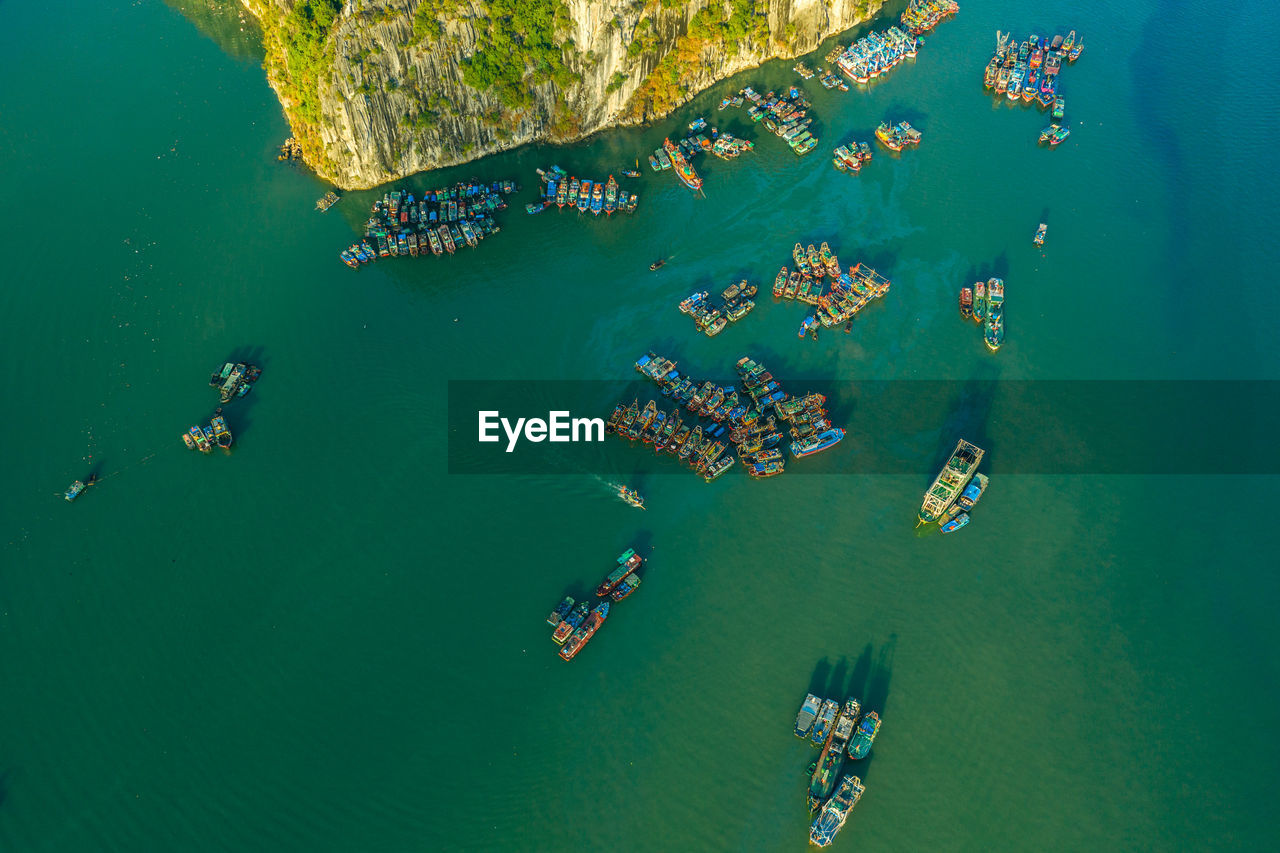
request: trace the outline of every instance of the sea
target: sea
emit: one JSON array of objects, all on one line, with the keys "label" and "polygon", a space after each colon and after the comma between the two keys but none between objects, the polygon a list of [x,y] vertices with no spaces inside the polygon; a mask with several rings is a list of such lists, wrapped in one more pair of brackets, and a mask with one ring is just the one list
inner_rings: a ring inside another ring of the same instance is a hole
[{"label": "sea", "polygon": [[[530,146],[393,184],[416,191],[473,178],[519,182],[497,234],[452,256],[385,260],[354,272],[338,261],[387,187],[348,194],[327,214],[313,208],[328,185],[275,153],[290,131],[264,74],[254,25],[225,3],[0,4],[0,233],[6,235],[0,305],[0,851],[799,851],[808,844],[807,769],[818,753],[791,731],[804,694],[857,698],[884,721],[869,758],[845,764],[867,787],[833,847],[846,850],[1275,850],[1272,798],[1280,779],[1280,659],[1272,507],[1277,469],[1262,445],[1257,466],[1214,467],[1233,436],[1188,427],[1192,408],[1216,409],[1228,424],[1274,425],[1279,360],[1275,148],[1280,12],[1264,1],[964,2],[910,61],[872,85],[840,93],[804,81],[823,144],[802,158],[721,98],[798,83],[790,60],[739,73],[652,126],[606,131],[573,146]],[[536,389],[577,382],[616,384],[618,398],[648,391],[632,364],[652,349],[699,376],[731,379],[739,357],[759,359],[792,390],[830,381],[849,439],[767,481],[731,471],[711,485],[670,461],[637,475],[645,449],[619,443],[608,467],[567,462],[529,471],[451,464],[451,453],[476,451],[470,431],[450,428],[449,388],[483,380]],[[998,32],[1063,34],[1074,28],[1087,48],[1061,75],[1071,135],[1056,151],[1037,143],[1043,112],[991,96],[980,82]],[[891,290],[843,329],[798,337],[806,306],[773,300],[768,289],[795,242],[828,242],[846,266],[864,261],[892,280]],[[584,599],[628,546],[645,555],[644,582],[570,664],[557,657],[544,616],[566,594]],[[922,494],[959,437],[981,444],[991,484],[966,528],[950,536],[915,524]],[[542,166],[600,179],[639,163],[636,212],[596,217],[556,208],[528,217]],[[757,145],[736,161],[699,158],[703,196],[648,168],[647,154],[698,116]],[[1051,429],[1008,388],[1115,388],[1129,382],[1134,415],[1158,410],[1167,388],[1196,395],[1135,437],[1123,412],[1081,404]],[[207,377],[229,359],[263,367],[254,392],[225,408],[236,441],[229,455],[190,453],[180,436],[218,406]],[[762,286],[754,312],[713,339],[698,333],[676,302],[745,277]],[[996,275],[1006,281],[1006,344],[994,355],[957,312],[958,288]],[[855,178],[831,168],[830,149],[853,139],[873,142],[875,157]],[[884,120],[912,122],[924,142],[895,157],[872,140]],[[1220,410],[1226,383],[1249,382],[1248,405]],[[618,482],[641,489],[644,512],[615,498]],[[93,473],[99,481],[72,505],[62,491]],[[1013,464],[1001,448],[1036,446],[1035,462]],[[838,40],[887,26],[904,4]],[[934,392],[868,397],[871,385]],[[893,448],[894,464],[878,465],[872,446]],[[820,66],[833,38],[806,60]]]}]

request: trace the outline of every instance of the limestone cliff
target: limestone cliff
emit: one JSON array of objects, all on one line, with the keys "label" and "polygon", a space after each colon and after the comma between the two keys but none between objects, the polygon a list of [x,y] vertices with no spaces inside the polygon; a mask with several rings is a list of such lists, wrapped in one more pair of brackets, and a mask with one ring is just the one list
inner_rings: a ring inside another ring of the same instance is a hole
[{"label": "limestone cliff", "polygon": [[807,53],[825,38],[871,17],[884,0],[433,0],[242,0],[263,26],[267,73],[309,161],[319,174],[343,188],[366,188],[418,171],[455,164],[534,141],[569,142],[612,125],[641,123],[666,114],[715,81],[772,58]]}]

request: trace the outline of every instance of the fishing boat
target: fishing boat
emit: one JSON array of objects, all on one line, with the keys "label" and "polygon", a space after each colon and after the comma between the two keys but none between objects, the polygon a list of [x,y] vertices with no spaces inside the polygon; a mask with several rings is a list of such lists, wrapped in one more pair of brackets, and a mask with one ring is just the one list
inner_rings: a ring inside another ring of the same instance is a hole
[{"label": "fishing boat", "polygon": [[588,179],[583,179],[579,185],[578,203],[577,207],[580,212],[585,212],[589,210],[592,196],[592,181]]},{"label": "fishing boat", "polygon": [[615,602],[623,600],[638,588],[641,583],[641,577],[635,573],[630,573],[610,594],[610,599]]},{"label": "fishing boat", "polygon": [[951,455],[925,494],[918,516],[920,524],[936,522],[956,500],[976,471],[985,451],[968,441],[960,439]]},{"label": "fishing boat", "polygon": [[1070,129],[1065,126],[1058,126],[1051,134],[1048,140],[1049,147],[1055,147],[1067,138],[1070,134]]},{"label": "fishing boat", "polygon": [[849,756],[854,759],[864,758],[869,752],[882,723],[877,712],[872,711],[862,719],[849,743],[847,751]]},{"label": "fishing boat", "polygon": [[580,186],[580,181],[575,177],[571,176],[569,188],[567,195],[566,203],[572,208],[577,208]]},{"label": "fishing boat", "polygon": [[86,483],[76,479],[65,492],[64,497],[66,501],[71,502],[77,499],[85,490],[96,482],[96,474],[91,474]]},{"label": "fishing boat", "polygon": [[814,720],[818,720],[818,711],[822,710],[822,700],[811,693],[805,695],[804,702],[800,704],[800,712],[796,716],[796,738],[808,738],[809,731],[813,729]]},{"label": "fishing boat", "polygon": [[558,624],[552,636],[553,641],[562,645],[571,635],[576,628],[584,621],[588,614],[590,606],[589,601],[582,601]]},{"label": "fishing boat", "polygon": [[596,182],[593,187],[590,205],[590,209],[593,215],[598,215],[603,211],[605,187],[602,183]]},{"label": "fishing boat", "polygon": [[983,322],[986,316],[987,307],[986,286],[985,282],[979,281],[974,284],[974,294],[972,310],[973,319],[979,322]]},{"label": "fishing boat", "polygon": [[866,790],[858,776],[850,775],[843,778],[838,790],[824,806],[811,825],[810,834],[810,843],[818,847],[829,846],[847,820],[849,813]]},{"label": "fishing boat", "polygon": [[773,294],[776,299],[781,296],[786,285],[788,277],[788,268],[784,265],[776,277],[773,286]]},{"label": "fishing boat", "polygon": [[814,316],[810,316],[805,318],[799,330],[798,337],[803,338],[819,323]]},{"label": "fishing boat", "polygon": [[832,732],[820,755],[816,766],[812,774],[808,794],[808,801],[811,813],[816,812],[822,803],[833,792],[844,757],[845,750],[857,724],[860,707],[858,700],[850,697],[846,701],[835,724]]},{"label": "fishing boat", "polygon": [[633,169],[626,169],[621,171],[621,174],[628,178],[639,178],[641,175],[640,171]]},{"label": "fishing boat", "polygon": [[545,201],[538,202],[533,202],[526,204],[526,212],[531,215],[543,212],[549,203]]},{"label": "fishing boat", "polygon": [[204,453],[208,453],[212,451],[211,443],[206,438],[201,428],[197,426],[193,426],[188,430],[188,435],[191,439],[190,447],[193,442],[196,449]]},{"label": "fishing boat", "polygon": [[1038,246],[1043,246],[1047,230],[1047,225],[1044,223],[1040,223],[1033,241],[1034,245]]},{"label": "fishing boat", "polygon": [[989,482],[989,478],[981,473],[975,473],[973,479],[958,498],[956,503],[961,509],[969,511],[978,503]]},{"label": "fishing boat", "polygon": [[596,590],[597,597],[606,597],[629,574],[642,564],[642,559],[633,549],[629,549],[617,558],[617,566],[601,583]]},{"label": "fishing boat", "polygon": [[605,601],[596,606],[581,626],[576,629],[562,647],[559,653],[560,657],[567,661],[572,660],[595,634],[607,618],[611,603]]},{"label": "fishing boat", "polygon": [[1054,101],[1051,116],[1055,121],[1059,121],[1063,119],[1065,114],[1065,100],[1061,97],[1056,97]]},{"label": "fishing boat", "polygon": [[604,208],[606,215],[611,215],[617,208],[618,184],[611,174],[606,184],[605,193]]},{"label": "fishing boat", "polygon": [[556,188],[555,202],[558,208],[563,208],[568,200],[569,184],[562,179]]},{"label": "fishing boat", "polygon": [[546,621],[549,626],[556,627],[565,619],[572,609],[575,603],[575,599],[570,596],[565,596],[562,600],[549,615]]},{"label": "fishing boat", "polygon": [[211,422],[215,437],[215,441],[218,446],[224,449],[229,448],[233,441],[232,434],[227,427],[224,416],[218,415],[213,418]]},{"label": "fishing boat", "polygon": [[989,350],[994,353],[1002,346],[1004,338],[1004,328],[1002,312],[993,307],[987,319],[984,331],[984,340]]},{"label": "fishing boat", "polygon": [[618,495],[624,502],[633,507],[644,509],[644,499],[639,495],[638,491],[629,488],[624,485],[619,487]]},{"label": "fishing boat", "polygon": [[959,310],[963,319],[967,320],[971,320],[973,316],[973,290],[969,287],[964,287],[960,289],[959,300]]},{"label": "fishing boat", "polygon": [[948,519],[940,524],[940,531],[945,534],[956,531],[968,524],[969,520],[969,516],[967,512],[961,511],[957,511]]},{"label": "fishing boat", "polygon": [[845,432],[844,428],[835,427],[818,434],[801,439],[791,444],[790,451],[794,458],[801,458],[815,454],[831,447],[843,439]]},{"label": "fishing boat", "polygon": [[340,196],[332,191],[327,191],[316,203],[316,209],[322,212],[325,212],[340,200]]},{"label": "fishing boat", "polygon": [[829,699],[824,701],[815,721],[810,737],[812,744],[816,747],[821,747],[826,743],[833,730],[834,723],[841,706],[838,702]]}]

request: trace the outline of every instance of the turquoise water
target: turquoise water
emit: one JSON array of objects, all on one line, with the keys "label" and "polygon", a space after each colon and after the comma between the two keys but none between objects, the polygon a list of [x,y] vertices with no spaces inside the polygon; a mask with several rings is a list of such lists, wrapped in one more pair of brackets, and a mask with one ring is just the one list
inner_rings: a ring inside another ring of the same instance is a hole
[{"label": "turquoise water", "polygon": [[[1274,201],[1272,74],[1279,15],[1257,1],[1231,9],[1186,2],[1006,5],[972,0],[905,66],[864,94],[810,89],[825,143],[805,160],[716,105],[725,91],[790,83],[789,62],[727,80],[657,127],[606,133],[573,148],[531,148],[406,182],[429,187],[472,175],[534,183],[533,167],[556,162],[580,175],[621,170],[701,112],[758,140],[756,155],[703,165],[705,200],[644,169],[638,213],[604,222],[556,212],[524,217],[525,190],[482,249],[446,259],[389,261],[355,274],[337,262],[374,194],[353,192],[325,216],[311,210],[324,185],[273,156],[288,131],[255,57],[237,40],[230,55],[164,4],[1,6],[0,215],[11,244],[1,298],[4,410],[0,748],[0,847],[6,850],[439,850],[443,849],[798,850],[805,846],[804,767],[816,755],[789,732],[806,690],[859,693],[885,720],[871,757],[856,767],[868,787],[836,845],[872,849],[1239,848],[1273,847],[1268,797],[1277,780],[1276,576],[1266,570],[1268,477],[1000,476],[1000,443],[1038,427],[992,403],[981,415],[993,483],[968,529],[946,538],[913,530],[913,516],[956,411],[897,441],[922,459],[921,472],[856,477],[853,442],[800,464],[830,475],[705,483],[684,473],[644,478],[644,514],[609,498],[606,482],[622,472],[506,477],[447,475],[444,399],[449,379],[632,379],[635,356],[657,348],[701,375],[724,374],[748,351],[785,376],[846,379],[1276,378]],[[767,284],[795,241],[828,241],[847,263],[865,259],[894,280],[890,295],[858,316],[853,334],[798,340],[802,307],[761,298],[754,314],[713,340],[695,334],[675,301],[745,274]],[[1039,112],[987,97],[979,82],[997,28],[1025,31],[1077,28],[1089,48],[1062,76],[1074,133],[1056,152],[1036,146]],[[556,658],[541,619],[566,591],[581,596],[631,543],[653,549],[644,583],[571,666]],[[227,410],[238,442],[231,458],[187,453],[178,435],[216,405],[204,377],[233,354],[265,366],[257,391]],[[819,154],[888,118],[908,118],[926,135],[920,150],[876,159],[855,179],[834,172]],[[1008,343],[993,357],[956,315],[956,288],[990,274],[1006,279]],[[60,490],[94,469],[103,482],[71,507]],[[1071,440],[1105,442],[1116,424],[1095,422]],[[1043,255],[1030,244],[1039,220],[1050,224]],[[1248,28],[1251,51],[1218,51]]]}]

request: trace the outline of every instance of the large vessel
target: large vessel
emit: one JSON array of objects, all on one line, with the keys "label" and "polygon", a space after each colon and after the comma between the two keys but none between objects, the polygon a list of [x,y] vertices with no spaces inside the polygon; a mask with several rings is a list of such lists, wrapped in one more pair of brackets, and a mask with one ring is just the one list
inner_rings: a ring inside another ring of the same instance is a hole
[{"label": "large vessel", "polygon": [[850,812],[865,790],[858,776],[849,775],[843,779],[838,791],[824,807],[811,826],[810,842],[819,847],[828,846],[845,823]]},{"label": "large vessel", "polygon": [[797,737],[804,738],[810,733],[821,707],[821,700],[813,694],[807,694],[795,721],[795,733]]},{"label": "large vessel", "polygon": [[575,630],[569,639],[558,653],[564,660],[569,661],[581,650],[596,632],[608,616],[610,603],[606,600],[595,607],[581,626]]},{"label": "large vessel", "polygon": [[664,142],[664,149],[667,153],[679,179],[687,186],[695,191],[700,189],[702,185],[702,180],[697,174],[692,165],[680,151],[668,138]]},{"label": "large vessel", "polygon": [[993,279],[988,281],[988,308],[984,336],[985,343],[991,352],[997,351],[1004,341],[1003,310],[1004,293],[1002,279]]},{"label": "large vessel", "polygon": [[578,604],[557,626],[552,636],[553,641],[559,644],[563,644],[583,621],[587,617],[590,605],[588,601],[583,601]]},{"label": "large vessel", "polygon": [[618,567],[613,570],[601,583],[597,588],[596,595],[602,598],[608,596],[628,575],[642,564],[642,559],[633,549],[629,549],[617,558]]},{"label": "large vessel", "polygon": [[820,452],[832,446],[842,440],[845,434],[844,428],[835,427],[818,434],[806,437],[792,443],[790,449],[793,457],[800,458]]},{"label": "large vessel", "polygon": [[827,699],[823,703],[809,738],[815,746],[824,746],[830,734],[840,707],[839,703],[833,700]]},{"label": "large vessel", "polygon": [[808,802],[811,813],[816,812],[824,799],[830,795],[835,786],[843,760],[845,750],[857,724],[860,705],[857,699],[847,698],[828,741],[823,750],[811,779],[808,795]]},{"label": "large vessel", "polygon": [[848,753],[851,758],[856,759],[864,758],[869,752],[880,727],[881,721],[877,712],[873,711],[865,716],[859,724],[856,731],[848,744]]},{"label": "large vessel", "polygon": [[936,522],[955,501],[976,471],[985,451],[973,444],[961,439],[950,457],[926,493],[918,516],[921,524]]}]

